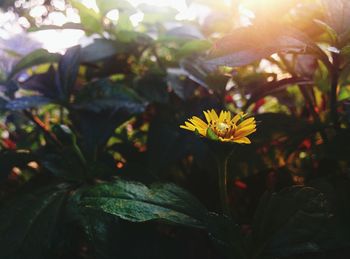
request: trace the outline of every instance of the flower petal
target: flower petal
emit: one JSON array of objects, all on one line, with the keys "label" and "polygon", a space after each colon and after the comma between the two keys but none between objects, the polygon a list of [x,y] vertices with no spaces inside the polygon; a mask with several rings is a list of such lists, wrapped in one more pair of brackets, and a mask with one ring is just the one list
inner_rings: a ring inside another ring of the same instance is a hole
[{"label": "flower petal", "polygon": [[219,122],[223,122],[226,117],[226,112],[225,111],[221,111],[219,117]]},{"label": "flower petal", "polygon": [[219,137],[219,140],[223,142],[232,142],[234,141],[230,138],[227,138]]},{"label": "flower petal", "polygon": [[252,142],[246,137],[256,131],[256,122],[254,117],[249,118],[245,119],[244,117],[247,115],[242,112],[239,113],[234,116],[228,111],[221,111],[219,115],[214,109],[210,109],[212,110],[203,111],[205,118],[206,122],[200,118],[196,116],[194,116],[186,121],[184,125],[179,126],[184,129],[197,132],[201,135],[205,137],[224,142],[233,142],[245,144],[249,144]]},{"label": "flower petal", "polygon": [[235,115],[231,121],[231,123],[236,124],[241,118],[245,116],[245,115],[243,112],[239,112],[239,113]]},{"label": "flower petal", "polygon": [[209,110],[207,111],[203,111],[203,112],[208,123],[210,123],[212,119],[210,115],[210,111]]},{"label": "flower petal", "polygon": [[255,128],[248,130],[244,131],[236,132],[234,138],[236,139],[247,136],[255,132],[256,130],[256,128]]},{"label": "flower petal", "polygon": [[249,124],[254,123],[255,125],[255,118],[251,117],[253,118],[250,118],[246,119],[238,125],[238,129],[240,127],[243,127]]},{"label": "flower petal", "polygon": [[254,124],[251,124],[247,125],[243,127],[238,126],[236,131],[235,134],[240,134],[242,132],[249,131],[256,128],[256,125]]},{"label": "flower petal", "polygon": [[194,124],[194,125],[204,129],[205,127],[205,130],[208,126],[203,120],[198,117],[194,116],[190,119],[188,120]]},{"label": "flower petal", "polygon": [[243,137],[241,138],[240,138],[236,140],[234,140],[235,143],[244,144],[250,144],[251,142],[247,137]]},{"label": "flower petal", "polygon": [[230,122],[231,120],[231,112],[230,111],[226,111],[226,118],[227,122]]},{"label": "flower petal", "polygon": [[219,120],[217,119],[219,119],[217,114],[215,110],[213,108],[210,112],[210,113],[212,120],[217,121]]},{"label": "flower petal", "polygon": [[195,131],[196,127],[192,124],[186,121],[185,124],[186,125],[180,125],[180,128],[186,129],[191,131]]}]

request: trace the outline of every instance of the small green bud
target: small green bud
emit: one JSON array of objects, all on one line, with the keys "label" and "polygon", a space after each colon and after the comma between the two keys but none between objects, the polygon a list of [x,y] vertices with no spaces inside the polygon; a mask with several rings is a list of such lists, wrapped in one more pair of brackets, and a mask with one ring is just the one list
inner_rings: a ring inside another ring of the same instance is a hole
[{"label": "small green bud", "polygon": [[219,138],[211,128],[208,128],[206,134],[206,136],[210,139],[215,141],[219,141]]}]

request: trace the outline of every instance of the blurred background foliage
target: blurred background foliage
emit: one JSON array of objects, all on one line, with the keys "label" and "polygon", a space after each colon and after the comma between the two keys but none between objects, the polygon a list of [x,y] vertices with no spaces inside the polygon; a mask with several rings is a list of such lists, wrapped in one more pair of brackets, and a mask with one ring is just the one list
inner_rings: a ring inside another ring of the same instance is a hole
[{"label": "blurred background foliage", "polygon": [[[349,258],[350,226],[348,220],[350,216],[350,130],[350,2],[346,0],[244,0],[230,1],[190,0],[158,5],[145,1],[107,0],[86,1],[40,0],[1,0],[0,23],[0,186],[0,258],[104,258]],[[198,137],[179,128],[185,119],[211,108],[228,110],[234,113],[243,111],[255,116],[259,124],[251,145],[240,146],[229,162],[229,193],[233,219],[221,216],[215,159],[207,143]]]}]

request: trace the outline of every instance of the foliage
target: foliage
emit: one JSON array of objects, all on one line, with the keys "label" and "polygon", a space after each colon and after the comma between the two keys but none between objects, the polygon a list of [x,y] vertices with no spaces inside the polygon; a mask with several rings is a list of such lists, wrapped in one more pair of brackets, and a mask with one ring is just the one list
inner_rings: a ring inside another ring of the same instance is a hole
[{"label": "foliage", "polygon": [[[133,6],[127,1],[97,0],[97,10],[88,8],[79,1],[73,0],[66,4],[75,8],[80,16],[81,23],[67,23],[60,26],[38,24],[30,18],[30,10],[23,5],[10,7],[12,1],[0,1],[3,8],[11,8],[30,23],[28,32],[53,29],[67,29],[82,30],[94,39],[86,46],[73,46],[63,54],[51,53],[41,48],[20,57],[10,71],[2,71],[0,106],[1,119],[0,166],[0,258],[225,258],[308,258],[349,253],[350,240],[348,219],[350,215],[350,156],[350,102],[349,85],[350,7],[347,0],[291,1],[290,5],[275,5],[276,10],[251,7],[242,0],[242,5],[254,11],[255,17],[247,27],[231,17],[237,17],[237,6],[225,7],[224,1],[187,1],[188,3],[207,6],[210,11],[203,21],[176,21],[176,10],[145,5]],[[223,214],[220,207],[215,156],[221,151],[213,153],[212,143],[178,128],[186,119],[210,109],[230,111],[235,114],[242,111],[254,115],[257,121],[257,132],[252,135],[251,144],[239,146],[228,162],[228,196],[232,219]],[[138,12],[144,12],[143,21],[134,26],[129,17]],[[52,12],[62,12],[46,1],[43,6]],[[111,19],[107,14],[116,9],[119,13],[118,21]]]}]

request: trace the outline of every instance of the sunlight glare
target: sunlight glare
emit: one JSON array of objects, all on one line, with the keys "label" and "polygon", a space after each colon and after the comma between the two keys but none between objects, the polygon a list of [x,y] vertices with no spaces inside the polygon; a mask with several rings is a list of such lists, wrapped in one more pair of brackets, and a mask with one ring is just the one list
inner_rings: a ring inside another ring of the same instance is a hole
[{"label": "sunlight glare", "polygon": [[84,32],[80,30],[70,30],[66,29],[68,30],[52,30],[40,31],[32,33],[32,37],[37,41],[42,43],[42,47],[46,49],[50,52],[64,53],[65,49],[75,45],[81,40],[84,36]]},{"label": "sunlight glare", "polygon": [[269,14],[276,14],[283,13],[284,10],[287,10],[297,3],[298,0],[244,0],[240,3],[243,5],[247,8],[251,10],[256,14],[261,12]]}]

